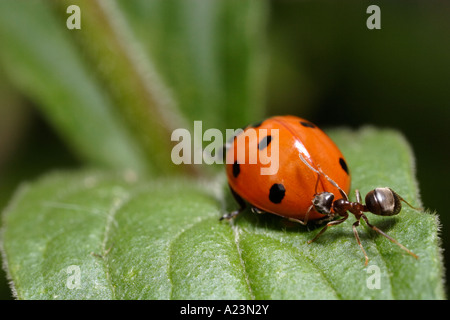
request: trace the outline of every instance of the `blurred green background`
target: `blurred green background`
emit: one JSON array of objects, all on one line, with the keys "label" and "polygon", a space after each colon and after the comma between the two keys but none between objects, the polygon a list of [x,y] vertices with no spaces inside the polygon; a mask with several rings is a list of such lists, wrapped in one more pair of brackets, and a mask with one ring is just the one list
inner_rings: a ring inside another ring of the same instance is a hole
[{"label": "blurred green background", "polygon": [[[294,114],[308,119],[324,128],[345,126],[355,129],[366,124],[394,128],[403,133],[414,151],[419,185],[424,206],[439,213],[442,226],[443,247],[448,248],[450,242],[448,204],[445,194],[450,176],[449,166],[450,116],[450,3],[442,1],[341,1],[243,1],[244,5],[232,1],[224,2],[176,1],[133,1],[117,1],[116,9],[122,13],[120,23],[130,24],[128,30],[153,58],[152,63],[165,85],[184,99],[179,105],[188,121],[203,120],[211,127],[235,128],[274,114]],[[54,1],[50,4],[37,1],[17,1],[20,5],[10,5],[9,0],[3,0],[0,7],[0,107],[0,208],[6,206],[18,184],[55,169],[80,167],[89,162],[79,147],[62,128],[61,121],[51,115],[57,108],[48,108],[42,105],[59,98],[63,107],[71,95],[55,94],[55,98],[37,98],[47,86],[57,86],[58,75],[51,74],[35,85],[36,90],[25,85],[30,78],[21,75],[43,70],[30,70],[35,52],[22,52],[27,45],[20,36],[30,33],[30,39],[46,46],[42,56],[51,60],[59,55],[61,66],[70,66],[72,48],[83,65],[97,66],[86,70],[90,80],[102,79],[100,89],[107,92],[133,85],[121,82],[121,73],[109,75],[108,65],[114,55],[102,58],[102,44],[98,41],[105,34],[103,21],[98,21],[98,30],[84,1]],[[79,3],[82,9],[82,30],[69,32],[65,26],[67,5]],[[381,7],[381,30],[368,30],[366,9],[371,3]],[[0,298],[11,298],[5,276],[2,272],[0,283]],[[74,73],[63,76],[75,91],[82,87]],[[127,98],[125,89],[123,94],[111,97],[116,104],[126,104]],[[123,117],[141,119],[127,111],[118,112]],[[162,142],[170,141],[170,136],[159,137]],[[139,123],[134,135],[140,138]],[[69,43],[63,51],[57,46]],[[447,249],[444,254],[447,261],[450,257]],[[213,76],[218,73],[225,74],[222,78]],[[126,64],[116,70],[127,70]],[[115,80],[110,83],[103,79],[108,78]],[[111,151],[110,157],[119,156]],[[252,107],[243,108],[241,103]],[[217,61],[225,61],[221,66]]]}]

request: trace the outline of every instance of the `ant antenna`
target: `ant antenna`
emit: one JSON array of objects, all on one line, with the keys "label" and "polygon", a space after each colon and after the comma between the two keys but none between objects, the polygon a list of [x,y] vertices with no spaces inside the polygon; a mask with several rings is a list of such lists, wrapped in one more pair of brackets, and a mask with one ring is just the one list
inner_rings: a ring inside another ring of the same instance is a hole
[{"label": "ant antenna", "polygon": [[399,199],[401,201],[408,205],[409,207],[415,210],[419,211],[423,211],[424,209],[420,207],[415,207],[413,206],[409,203],[403,198],[397,194],[396,195]]},{"label": "ant antenna", "polygon": [[[299,156],[303,163],[309,167],[312,171],[316,172],[319,176],[322,175],[334,186],[338,189],[344,199],[348,201],[349,199],[347,195],[339,186],[335,181],[330,178],[319,168],[319,170],[314,168],[311,164],[308,163],[301,153],[299,153]],[[316,187],[317,189],[318,180],[316,183]]]}]

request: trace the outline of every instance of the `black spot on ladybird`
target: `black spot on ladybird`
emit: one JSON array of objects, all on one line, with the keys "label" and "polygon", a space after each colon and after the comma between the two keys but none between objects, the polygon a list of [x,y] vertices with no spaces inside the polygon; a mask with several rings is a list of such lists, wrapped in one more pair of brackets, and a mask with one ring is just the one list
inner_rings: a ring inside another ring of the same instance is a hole
[{"label": "black spot on ladybird", "polygon": [[271,202],[276,204],[281,203],[285,195],[285,188],[283,184],[273,184],[269,192],[269,199]]},{"label": "black spot on ladybird", "polygon": [[240,173],[240,166],[238,162],[236,160],[233,164],[233,169],[232,167],[233,175],[236,179]]},{"label": "black spot on ladybird", "polygon": [[271,137],[272,139],[271,135],[267,135],[269,136],[266,136],[260,141],[258,145],[258,149],[261,150],[265,149],[270,143],[271,141]]},{"label": "black spot on ladybird", "polygon": [[300,124],[305,127],[311,128],[315,128],[315,125],[309,122],[304,121],[300,121]]},{"label": "black spot on ladybird", "polygon": [[344,171],[348,174],[349,174],[348,166],[347,165],[344,159],[343,158],[339,158],[339,163]]}]

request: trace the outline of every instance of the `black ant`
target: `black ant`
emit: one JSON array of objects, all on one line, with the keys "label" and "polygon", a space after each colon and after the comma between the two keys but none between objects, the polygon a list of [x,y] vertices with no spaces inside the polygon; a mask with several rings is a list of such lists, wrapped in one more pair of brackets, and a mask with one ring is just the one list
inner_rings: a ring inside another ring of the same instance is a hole
[{"label": "black ant", "polygon": [[[359,246],[365,257],[365,265],[367,266],[369,259],[367,254],[361,243],[356,227],[360,225],[361,218],[366,222],[367,226],[397,245],[402,249],[418,260],[418,256],[411,251],[396,240],[369,222],[367,217],[363,212],[370,212],[377,215],[384,216],[392,216],[398,214],[401,210],[402,206],[401,202],[405,203],[412,208],[416,210],[422,210],[412,206],[394,191],[389,187],[376,188],[368,193],[365,198],[365,204],[362,204],[360,191],[355,189],[356,197],[356,202],[351,202],[343,189],[341,188],[319,168],[315,169],[300,154],[299,157],[310,169],[318,174],[315,188],[316,192],[311,205],[307,211],[303,220],[291,218],[289,220],[301,223],[302,225],[306,225],[308,221],[308,216],[313,209],[319,213],[323,214],[325,219],[329,221],[314,238],[307,242],[312,243],[327,230],[328,227],[338,225],[347,220],[349,216],[348,212],[352,213],[356,219],[352,226],[353,232]],[[332,185],[338,189],[342,197],[335,200],[335,194],[328,192],[317,193],[317,189],[321,174],[325,177]],[[230,219],[234,217],[244,210],[245,206],[245,202],[231,189],[232,194],[240,205],[239,209],[224,215],[219,219]],[[264,211],[252,206],[251,210],[257,213],[263,213]],[[336,216],[342,217],[341,219],[333,220]]]},{"label": "black ant", "polygon": [[361,195],[359,190],[355,190],[356,196],[356,202],[351,202],[346,194],[336,183],[320,170],[314,168],[300,155],[301,160],[312,170],[318,173],[318,179],[316,183],[316,192],[320,176],[323,175],[331,184],[337,188],[343,198],[335,200],[334,193],[326,192],[316,193],[306,214],[304,220],[290,219],[305,225],[308,221],[309,212],[314,208],[318,212],[327,216],[331,219],[337,215],[343,218],[328,222],[316,236],[307,243],[311,243],[326,231],[328,227],[340,224],[347,220],[349,216],[348,212],[352,213],[356,219],[352,226],[353,231],[358,244],[362,251],[365,257],[365,265],[368,265],[368,256],[361,243],[356,227],[359,227],[361,217],[370,228],[385,237],[418,260],[418,256],[404,246],[396,240],[369,222],[367,217],[363,212],[370,212],[377,215],[384,216],[393,216],[400,212],[402,207],[401,202],[405,202],[409,206],[414,209],[419,210],[411,205],[390,188],[386,187],[376,188],[368,193],[365,198],[365,206],[361,201]]}]

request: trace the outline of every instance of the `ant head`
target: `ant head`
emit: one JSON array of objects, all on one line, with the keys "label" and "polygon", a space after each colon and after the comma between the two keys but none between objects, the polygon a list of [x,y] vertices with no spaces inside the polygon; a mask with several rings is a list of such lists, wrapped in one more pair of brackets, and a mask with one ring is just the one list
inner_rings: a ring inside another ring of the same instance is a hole
[{"label": "ant head", "polygon": [[366,195],[365,200],[366,206],[368,210],[374,214],[384,216],[389,216],[398,214],[401,210],[401,201],[404,201],[400,196],[391,189],[387,187],[377,188],[371,191]]},{"label": "ant head", "polygon": [[313,205],[316,211],[322,214],[327,214],[327,215],[331,213],[331,209],[334,198],[334,194],[333,193],[325,192],[321,192],[323,193],[316,194],[313,199]]}]

